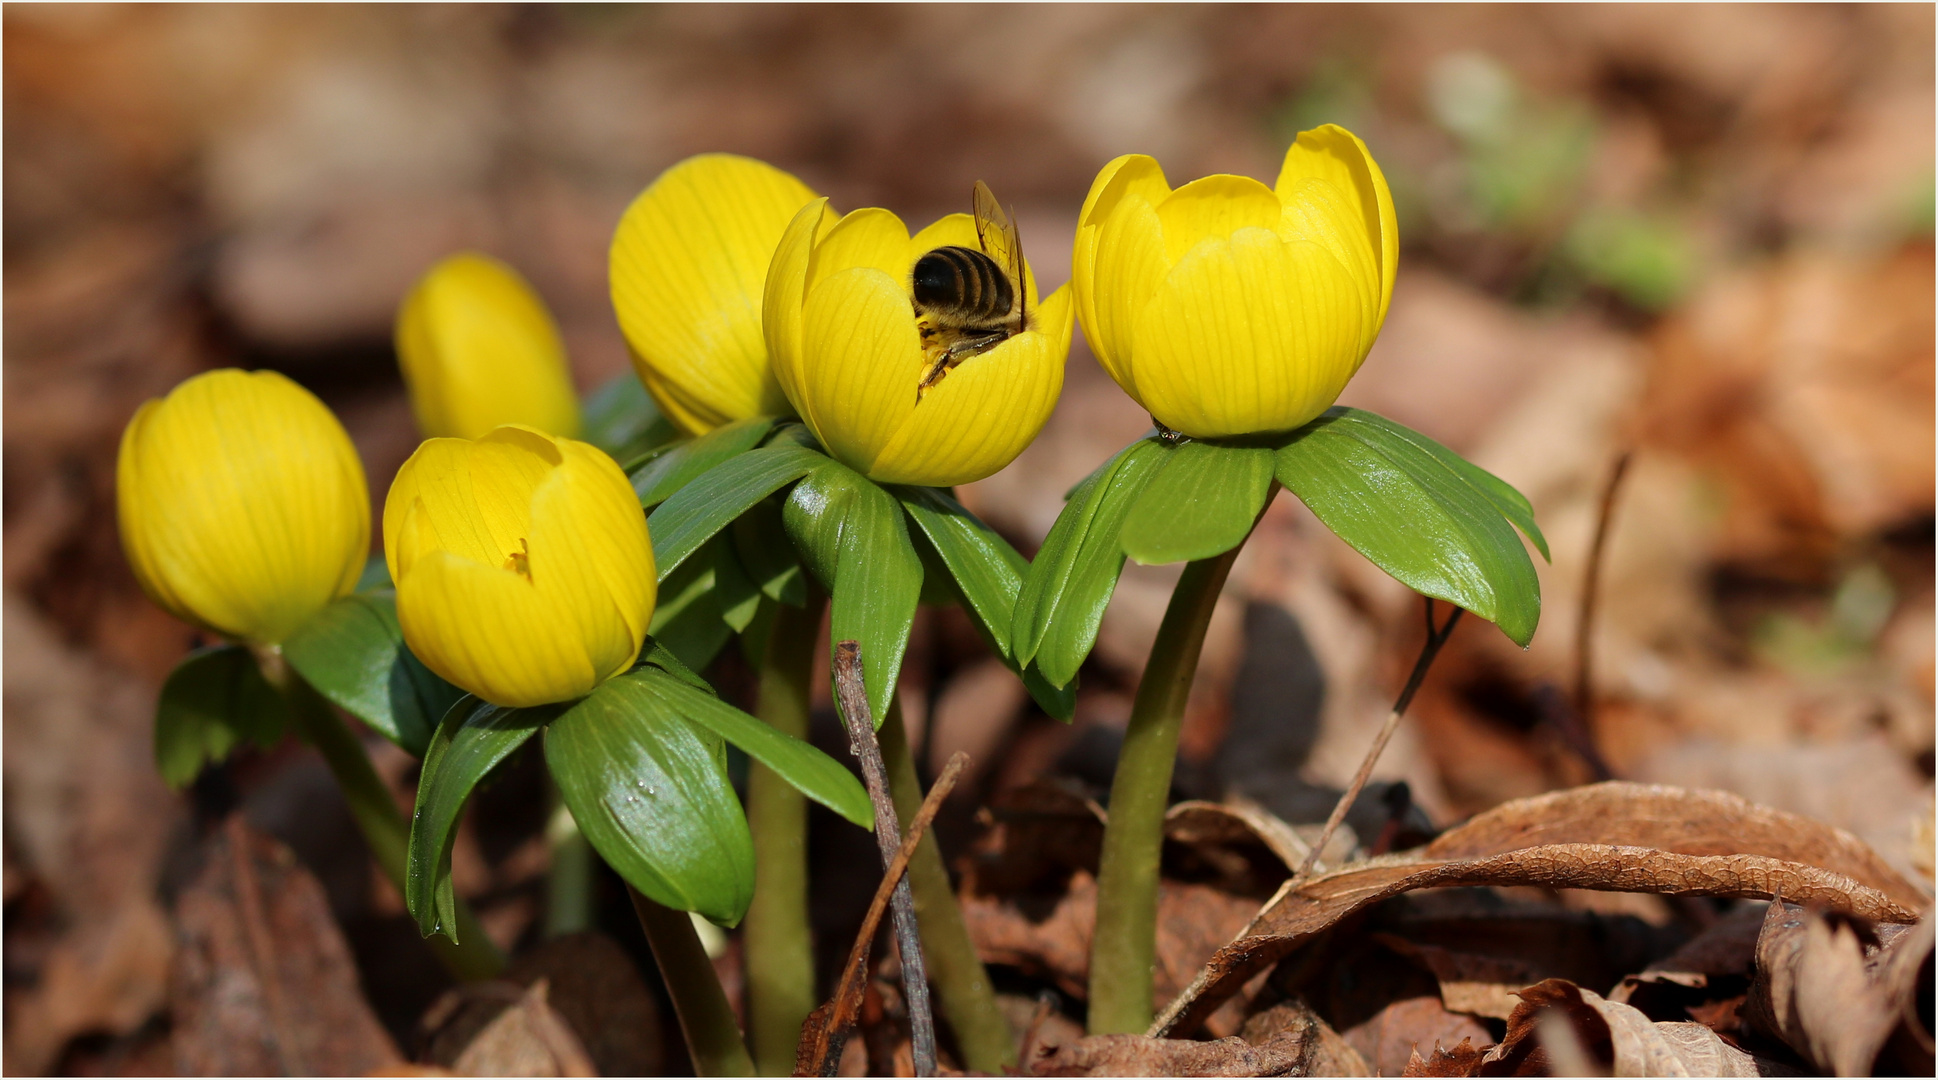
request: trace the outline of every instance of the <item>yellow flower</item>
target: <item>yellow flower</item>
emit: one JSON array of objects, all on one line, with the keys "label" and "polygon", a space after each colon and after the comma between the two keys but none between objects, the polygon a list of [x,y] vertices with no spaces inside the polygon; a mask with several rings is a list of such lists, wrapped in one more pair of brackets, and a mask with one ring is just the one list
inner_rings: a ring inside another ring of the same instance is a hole
[{"label": "yellow flower", "polygon": [[190,378],[161,399],[144,402],[129,424],[120,443],[117,479],[118,516],[123,547],[140,585],[160,606],[187,621],[234,640],[277,645],[332,601],[353,591],[369,553],[369,494],[358,454],[338,420],[312,394],[278,373],[222,369]]},{"label": "yellow flower", "polygon": [[580,430],[577,402],[559,332],[543,301],[511,267],[481,254],[461,253],[442,260],[417,283],[400,308],[395,333],[397,355],[420,429],[429,437],[476,438],[503,424],[520,423],[569,438]]},{"label": "yellow flower", "polygon": [[1188,436],[1210,438],[1289,430],[1308,422],[1330,406],[1363,361],[1382,325],[1391,297],[1398,252],[1394,207],[1385,179],[1362,141],[1341,127],[1328,125],[1302,133],[1288,151],[1275,189],[1246,177],[1214,174],[1172,190],[1153,158],[1130,154],[1108,163],[1095,180],[1082,211],[1072,262],[1076,301],[1087,339],[1105,370],[1158,421]]},{"label": "yellow flower", "polygon": [[762,332],[762,289],[770,261],[790,218],[816,194],[792,175],[759,161],[729,154],[703,154],[670,167],[630,205],[619,224],[610,251],[610,289],[618,320],[632,351],[635,370],[663,412],[692,435],[748,417],[788,415],[791,411],[772,373]]},{"label": "yellow flower", "polygon": [[576,699],[633,664],[644,641],[656,598],[654,563],[644,515],[627,478],[611,458],[588,444],[506,425],[474,441],[447,438],[426,440],[401,468],[386,498],[383,523],[386,557],[397,592],[397,614],[407,645],[426,666],[450,682],[496,705],[523,707]]},{"label": "yellow flower", "polygon": [[1031,442],[1046,422],[1060,394],[1072,323],[1069,290],[1062,287],[1039,305],[1034,276],[1025,265],[1030,327],[989,350],[964,360],[917,400],[917,389],[927,370],[912,303],[911,277],[915,261],[938,246],[978,246],[971,215],[950,214],[910,238],[905,225],[887,209],[867,208],[836,219],[823,199],[800,209],[788,227],[768,275],[764,309],[767,341],[776,375],[790,402],[831,455],[880,482],[950,487],[985,477],[1007,465]]}]

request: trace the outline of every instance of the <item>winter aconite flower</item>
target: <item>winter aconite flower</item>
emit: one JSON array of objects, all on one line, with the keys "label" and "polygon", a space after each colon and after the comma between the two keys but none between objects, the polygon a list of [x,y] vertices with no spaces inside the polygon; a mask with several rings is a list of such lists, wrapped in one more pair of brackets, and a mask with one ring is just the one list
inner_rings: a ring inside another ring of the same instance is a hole
[{"label": "winter aconite flower", "polygon": [[1232,174],[1205,177],[1172,190],[1156,160],[1139,154],[1114,159],[1096,178],[1081,214],[1073,258],[1073,279],[1087,340],[1109,374],[1160,422],[1188,436],[1207,438],[1286,431],[1315,418],[1334,402],[1365,357],[1383,323],[1391,296],[1399,248],[1392,199],[1381,171],[1362,142],[1343,128],[1329,125],[1302,133],[1287,153],[1275,188]]},{"label": "winter aconite flower", "polygon": [[440,261],[414,287],[399,310],[395,334],[397,354],[420,430],[428,437],[476,438],[503,424],[519,423],[568,438],[579,433],[579,412],[563,345],[552,317],[534,290],[510,266],[477,253],[460,253]]},{"label": "winter aconite flower", "polygon": [[762,291],[770,261],[790,218],[816,194],[792,175],[757,160],[726,154],[703,154],[670,167],[630,205],[618,226],[610,251],[610,289],[618,321],[632,351],[635,369],[663,412],[691,434],[701,434],[721,424],[760,415],[787,415],[791,410],[772,373],[762,330]]},{"label": "winter aconite flower", "polygon": [[383,524],[386,556],[397,591],[397,613],[406,642],[417,657],[444,679],[494,704],[522,707],[576,699],[632,665],[644,641],[656,596],[654,564],[644,516],[626,476],[610,458],[590,445],[508,425],[477,439],[426,440],[400,470],[386,500]]},{"label": "winter aconite flower", "polygon": [[822,199],[799,210],[780,243],[766,282],[765,329],[776,376],[795,409],[831,455],[880,482],[948,487],[986,477],[1007,465],[1036,437],[1059,398],[1072,323],[1069,290],[1061,288],[1039,304],[1034,276],[1025,268],[1028,326],[993,347],[964,359],[919,397],[917,391],[931,365],[924,354],[911,294],[913,267],[924,254],[944,246],[979,247],[971,215],[951,214],[911,237],[901,220],[885,209],[867,208],[836,219]]},{"label": "winter aconite flower", "polygon": [[315,396],[280,374],[223,369],[190,378],[166,396],[143,404],[122,435],[117,472],[118,515],[123,547],[142,588],[162,607],[190,622],[235,640],[277,645],[333,600],[352,591],[368,556],[369,500],[362,464],[342,425]]}]

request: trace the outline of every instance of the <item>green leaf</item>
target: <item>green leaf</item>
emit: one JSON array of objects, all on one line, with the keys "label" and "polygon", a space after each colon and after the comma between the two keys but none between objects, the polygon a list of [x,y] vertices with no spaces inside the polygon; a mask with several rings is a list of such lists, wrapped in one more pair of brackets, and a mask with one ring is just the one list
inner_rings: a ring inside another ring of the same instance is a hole
[{"label": "green leaf", "polygon": [[727,535],[709,546],[713,555],[715,603],[720,610],[722,621],[736,633],[744,632],[753,619],[763,594],[750,578],[740,561],[731,537]]},{"label": "green leaf", "polygon": [[796,445],[786,444],[755,449],[726,460],[681,489],[649,515],[648,522],[658,576],[663,581],[708,540],[765,497],[830,460],[825,455]]},{"label": "green leaf", "polygon": [[360,593],[393,589],[394,587],[389,575],[386,558],[382,553],[369,556],[354,591]]},{"label": "green leaf", "polygon": [[764,444],[768,446],[777,446],[792,445],[811,450],[825,455],[825,450],[807,427],[794,419],[779,421]]},{"label": "green leaf", "polygon": [[1051,686],[1069,687],[1092,647],[1125,558],[1120,539],[1123,522],[1130,507],[1174,450],[1160,438],[1146,438],[1131,444],[1076,487],[1025,574],[1012,621],[1012,646],[1016,660],[1036,666]]},{"label": "green leaf", "polygon": [[730,423],[655,456],[631,474],[632,483],[643,507],[651,511],[694,480],[721,464],[757,446],[774,424],[770,418],[756,417]]},{"label": "green leaf", "polygon": [[796,607],[806,606],[807,584],[803,568],[786,534],[779,500],[769,498],[757,503],[732,523],[731,536],[742,567],[763,593],[777,602]]},{"label": "green leaf", "polygon": [[873,807],[862,784],[846,767],[806,742],[786,734],[724,702],[710,692],[695,687],[672,674],[662,673],[656,679],[643,671],[644,684],[663,697],[676,714],[724,739],[785,779],[801,793],[864,829],[873,829]]},{"label": "green leaf", "polygon": [[699,913],[721,925],[735,926],[746,911],[754,886],[753,848],[748,826],[716,748],[720,741],[684,721],[661,696],[646,685],[645,669],[638,669],[608,681],[553,720],[546,729],[544,744],[547,764],[565,802],[592,847],[628,882],[661,905]]},{"label": "green leaf", "polygon": [[288,721],[286,701],[262,676],[254,656],[244,646],[222,645],[195,651],[176,666],[164,684],[157,704],[154,739],[157,768],[164,781],[178,790],[195,781],[205,763],[223,761],[245,739],[267,747],[279,739]]},{"label": "green leaf", "polygon": [[1374,413],[1346,407],[1338,407],[1328,412],[1338,414],[1334,424],[1365,425],[1379,430],[1381,434],[1368,436],[1402,440],[1431,455],[1475,489],[1531,541],[1546,561],[1552,562],[1547,542],[1536,522],[1531,505],[1525,496],[1506,482],[1417,431],[1402,426]]},{"label": "green leaf", "polygon": [[683,432],[668,418],[661,413],[634,372],[628,371],[610,380],[586,398],[581,407],[581,438],[609,454],[617,461],[625,463],[683,438]]},{"label": "green leaf", "polygon": [[406,859],[406,903],[424,937],[440,933],[457,942],[457,906],[450,878],[451,854],[462,808],[480,782],[566,706],[560,705],[515,709],[490,704],[468,695],[449,708],[428,744],[419,778]]},{"label": "green leaf", "polygon": [[876,484],[842,464],[824,458],[825,463],[793,488],[782,516],[790,537],[831,596],[831,646],[848,639],[858,641],[873,721],[878,726],[886,719],[924,581],[921,561],[910,540],[900,503]]},{"label": "green leaf", "polygon": [[356,716],[414,756],[422,756],[440,719],[463,692],[431,672],[413,655],[404,642],[395,611],[394,592],[374,591],[340,598],[310,620],[283,645],[284,654],[292,666],[327,699]]},{"label": "green leaf", "polygon": [[1535,630],[1540,610],[1539,583],[1527,551],[1495,500],[1419,442],[1424,436],[1401,437],[1391,421],[1368,421],[1360,411],[1336,408],[1297,431],[1277,453],[1277,478],[1299,497],[1327,527],[1389,574],[1421,593],[1449,601],[1497,624],[1512,640],[1525,647]]},{"label": "green leaf", "polygon": [[1028,562],[996,532],[962,506],[949,492],[933,488],[897,487],[892,489],[926,542],[917,546],[933,552],[933,563],[939,563],[941,572],[932,575],[964,607],[976,629],[1006,666],[1019,674],[1040,706],[1059,719],[1071,719],[1074,707],[1074,691],[1051,685],[1034,666],[1018,665],[1012,651],[1011,624]]},{"label": "green leaf", "polygon": [[1232,446],[1193,440],[1181,443],[1132,505],[1122,527],[1121,542],[1126,555],[1145,565],[1199,560],[1221,555],[1244,542],[1272,491],[1274,457],[1272,448]]},{"label": "green leaf", "polygon": [[706,668],[733,634],[723,618],[715,585],[716,577],[715,561],[708,556],[689,560],[660,582],[658,599],[648,630],[653,639],[678,656],[683,663],[697,670]]}]

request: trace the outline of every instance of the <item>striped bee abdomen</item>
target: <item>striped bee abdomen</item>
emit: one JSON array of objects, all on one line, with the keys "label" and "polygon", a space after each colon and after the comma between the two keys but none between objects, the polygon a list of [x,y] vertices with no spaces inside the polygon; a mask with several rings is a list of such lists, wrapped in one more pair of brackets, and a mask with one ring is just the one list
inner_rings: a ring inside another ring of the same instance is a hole
[{"label": "striped bee abdomen", "polygon": [[959,320],[972,323],[998,323],[1008,317],[1013,306],[1014,296],[1009,278],[990,256],[979,250],[958,246],[946,246],[930,251],[919,259],[914,268],[912,282],[913,299],[918,307]]}]

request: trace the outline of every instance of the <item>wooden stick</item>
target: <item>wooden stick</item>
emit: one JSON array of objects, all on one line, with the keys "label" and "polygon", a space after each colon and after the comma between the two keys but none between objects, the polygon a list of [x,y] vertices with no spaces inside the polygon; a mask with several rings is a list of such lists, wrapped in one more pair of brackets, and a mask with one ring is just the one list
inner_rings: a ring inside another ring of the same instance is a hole
[{"label": "wooden stick", "polygon": [[[894,865],[901,846],[901,830],[889,788],[886,768],[875,733],[857,642],[846,639],[836,645],[833,681],[840,710],[850,738],[852,752],[860,759],[864,778],[875,812],[875,832],[886,873]],[[934,1019],[911,890],[905,878],[898,876],[890,901],[909,1015],[915,1076],[933,1077],[936,1069]]]},{"label": "wooden stick", "polygon": [[1299,869],[1287,887],[1295,888],[1308,878],[1321,853],[1369,779],[1372,770],[1399,723],[1437,654],[1448,639],[1464,611],[1456,605],[1443,626],[1435,627],[1432,597],[1425,597],[1427,637],[1407,682],[1349,786],[1335,806],[1318,840],[1309,849]]}]

